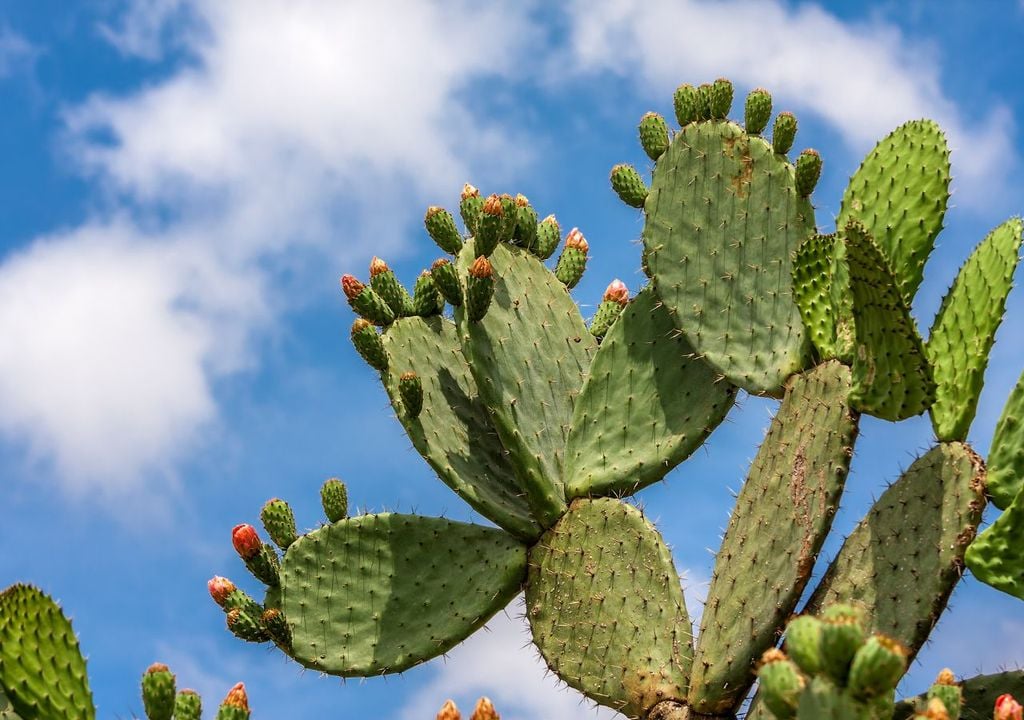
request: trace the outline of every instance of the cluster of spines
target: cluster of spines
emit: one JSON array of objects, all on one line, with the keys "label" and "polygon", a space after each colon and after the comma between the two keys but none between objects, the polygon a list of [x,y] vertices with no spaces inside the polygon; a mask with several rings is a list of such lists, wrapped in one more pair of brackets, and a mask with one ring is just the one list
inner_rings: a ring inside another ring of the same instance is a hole
[{"label": "cluster of spines", "polygon": [[[292,649],[291,631],[286,617],[275,602],[262,605],[226,577],[215,576],[208,581],[208,590],[212,598],[225,612],[228,629],[237,637],[248,642],[260,643],[271,641],[290,656]],[[252,575],[271,590],[276,590],[280,582],[280,560],[274,548],[262,540],[254,526],[242,523],[232,529],[232,545]],[[265,503],[260,514],[263,526],[273,543],[285,553],[299,537],[293,511],[287,502],[279,498],[272,498]],[[348,518],[348,496],[345,484],[337,478],[330,478],[321,486],[321,502],[327,520],[332,524]]]}]

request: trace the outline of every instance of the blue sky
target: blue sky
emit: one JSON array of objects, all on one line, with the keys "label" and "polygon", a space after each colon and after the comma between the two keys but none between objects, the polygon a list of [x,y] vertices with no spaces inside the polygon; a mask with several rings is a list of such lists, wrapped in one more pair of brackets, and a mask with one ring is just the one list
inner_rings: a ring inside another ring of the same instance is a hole
[{"label": "blue sky", "polygon": [[[279,495],[293,504],[301,527],[317,526],[319,484],[332,474],[346,479],[355,505],[474,519],[470,509],[440,483],[406,441],[377,382],[346,341],[352,316],[336,286],[342,271],[364,275],[372,254],[384,256],[407,284],[439,254],[421,228],[423,210],[432,203],[454,207],[463,181],[489,191],[525,192],[540,212],[582,229],[591,244],[591,268],[574,293],[587,317],[614,276],[638,290],[640,217],[613,198],[606,175],[617,161],[648,166],[636,140],[635,122],[651,108],[669,115],[675,86],[730,76],[739,93],[762,85],[801,119],[796,148],[817,147],[826,162],[815,198],[820,228],[830,230],[846,180],[875,141],[907,119],[934,117],[951,138],[955,193],[914,310],[926,328],[956,269],[987,231],[1024,208],[1020,189],[1024,7],[1017,2],[719,3],[596,0],[549,8],[539,3],[376,4],[272,0],[101,0],[91,3],[0,0],[0,337],[0,451],[5,520],[0,526],[0,584],[34,581],[62,601],[84,645],[101,718],[140,713],[137,676],[154,659],[171,663],[182,684],[219,698],[236,679],[246,681],[257,718],[431,717],[444,699],[491,695],[507,720],[608,717],[543,675],[513,609],[448,657],[393,678],[344,683],[300,670],[275,653],[231,638],[204,585],[213,573],[246,580],[228,539],[233,524],[255,520],[264,500]],[[774,406],[748,397],[698,455],[638,497],[670,543],[694,604],[701,598],[730,505]],[[1024,606],[968,577],[905,685],[916,692],[945,664],[966,675],[1024,663]],[[934,441],[926,418],[894,425],[867,419],[826,560],[883,487]],[[971,440],[984,453],[1004,399],[1024,366],[1024,295],[1017,289],[998,337]]]}]

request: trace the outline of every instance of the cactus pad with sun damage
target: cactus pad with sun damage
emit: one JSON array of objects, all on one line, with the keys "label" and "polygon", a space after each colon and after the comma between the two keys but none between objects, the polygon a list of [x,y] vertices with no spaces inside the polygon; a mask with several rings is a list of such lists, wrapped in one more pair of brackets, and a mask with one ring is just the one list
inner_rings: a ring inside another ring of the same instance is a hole
[{"label": "cactus pad with sun damage", "polygon": [[849,408],[850,370],[836,361],[830,361],[790,380],[784,400],[752,465],[733,512],[719,552],[704,609],[689,690],[689,703],[703,713],[721,713],[742,700],[754,679],[752,662],[777,641],[779,631],[795,606],[811,574],[816,556],[829,530],[843,489],[857,432],[857,415]]},{"label": "cactus pad with sun damage", "polygon": [[400,671],[448,651],[485,623],[520,591],[526,568],[526,548],[505,532],[487,527],[413,515],[386,513],[353,517],[325,526],[298,539],[289,549],[282,564],[282,609],[291,627],[294,658],[307,667],[340,676],[367,676]]},{"label": "cactus pad with sun damage", "polygon": [[[520,538],[535,539],[542,530],[532,517],[513,469],[491,421],[487,408],[479,399],[475,382],[462,352],[456,327],[450,320],[435,316],[428,318],[400,318],[385,330],[383,340],[389,359],[389,370],[383,374],[383,380],[399,418],[416,448],[446,484],[483,515]],[[414,418],[403,412],[399,395],[399,376],[410,371],[416,372],[422,383],[424,400],[420,414]]]},{"label": "cactus pad with sun damage", "polygon": [[[548,528],[565,510],[562,476],[563,454],[575,404],[597,343],[585,325],[577,307],[563,285],[537,258],[525,251],[502,244],[490,255],[495,281],[493,299],[483,319],[472,323],[457,313],[474,376],[482,398],[491,411],[495,427],[516,469],[536,519]],[[462,260],[471,258],[473,243],[467,243]]]},{"label": "cactus pad with sun damage", "polygon": [[695,355],[687,340],[681,336],[651,287],[645,288],[627,305],[604,339],[595,356],[588,378],[576,403],[566,451],[566,491],[568,496],[630,494],[662,477],[691,454],[723,420],[734,402],[735,388]]},{"label": "cactus pad with sun damage", "polygon": [[93,720],[95,712],[85,666],[72,626],[57,604],[46,594],[32,586],[18,584],[0,592],[0,697],[6,696],[14,712],[26,720]]},{"label": "cactus pad with sun damage", "polygon": [[935,386],[930,365],[908,305],[897,286],[884,254],[863,227],[852,221],[844,230],[845,256],[848,269],[856,338],[853,367],[854,392],[851,398],[855,409],[886,420],[897,421],[923,413],[934,400]]},{"label": "cactus pad with sun damage", "polygon": [[658,160],[645,206],[646,220],[643,237],[647,260],[657,292],[694,348],[731,382],[751,392],[777,393],[788,376],[805,367],[808,347],[800,314],[792,294],[791,259],[798,246],[815,231],[814,211],[809,201],[796,193],[793,166],[761,138],[749,136],[735,123],[714,121],[687,124],[675,136],[668,150]]},{"label": "cactus pad with sun damage", "polygon": [[684,698],[691,659],[691,628],[681,587],[669,550],[655,528],[647,522],[637,509],[618,500],[606,499],[578,500],[530,551],[526,609],[535,642],[549,667],[564,681],[602,705],[612,707],[632,718],[643,714],[660,700]]},{"label": "cactus pad with sun damage", "polygon": [[871,632],[885,633],[908,648],[911,661],[929,635],[963,571],[964,552],[974,537],[985,505],[984,491],[985,479],[983,462],[966,444],[957,442],[941,443],[916,460],[897,481],[886,490],[847,539],[808,602],[805,612],[819,613],[822,608],[839,602],[862,607]]},{"label": "cactus pad with sun damage", "polygon": [[921,281],[925,262],[941,229],[949,195],[950,174],[949,151],[943,133],[932,120],[917,120],[902,125],[881,141],[864,160],[847,185],[836,226],[843,229],[850,220],[858,220],[878,244],[888,259],[895,279],[908,303],[912,300]]},{"label": "cactus pad with sun damage", "polygon": [[1002,320],[1021,245],[1022,221],[1015,217],[994,229],[975,250],[965,263],[943,301],[932,328],[926,348],[936,383],[936,396],[930,412],[936,435],[942,441],[965,440],[976,411],[984,380],[984,373],[997,330]]}]

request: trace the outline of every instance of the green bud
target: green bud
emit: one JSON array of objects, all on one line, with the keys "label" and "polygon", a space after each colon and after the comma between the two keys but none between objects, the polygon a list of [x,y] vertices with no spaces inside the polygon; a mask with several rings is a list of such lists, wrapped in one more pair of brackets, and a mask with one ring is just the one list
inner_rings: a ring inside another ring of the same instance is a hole
[{"label": "green bud", "polygon": [[822,167],[822,159],[818,152],[812,149],[805,149],[798,157],[795,168],[795,184],[797,192],[801,197],[809,197],[813,191],[819,179]]},{"label": "green bud", "polygon": [[642,117],[638,128],[641,145],[647,155],[655,162],[668,149],[670,142],[668,128],[666,121],[659,113],[649,112]]},{"label": "green bud", "polygon": [[351,339],[354,346],[363,359],[372,367],[382,372],[387,369],[389,360],[381,338],[374,325],[364,318],[357,318],[354,322],[351,329]]},{"label": "green bud", "polygon": [[451,213],[441,207],[433,206],[427,210],[424,220],[425,226],[429,235],[440,248],[447,253],[457,255],[461,249],[463,243],[462,238],[455,224],[454,218]]},{"label": "green bud", "polygon": [[772,99],[768,91],[761,88],[757,88],[748,94],[745,105],[745,129],[748,134],[755,135],[760,135],[767,126],[772,111]]},{"label": "green bud", "polygon": [[797,121],[794,115],[788,112],[782,112],[776,118],[773,129],[772,139],[773,149],[776,154],[785,154],[789,152],[794,142],[797,129]]},{"label": "green bud", "polygon": [[266,502],[261,511],[261,520],[269,536],[282,550],[286,550],[297,538],[296,524],[294,514],[289,505],[283,500],[275,498]]},{"label": "green bud", "polygon": [[161,663],[155,663],[147,669],[142,678],[142,696],[145,710],[148,720],[171,720],[174,711],[175,699],[175,678],[167,666]]},{"label": "green bud", "polygon": [[348,512],[348,502],[347,489],[344,483],[338,478],[331,478],[325,481],[321,489],[321,503],[328,521],[332,523],[345,519]]},{"label": "green bud", "polygon": [[678,87],[674,95],[674,108],[678,124],[683,127],[690,123],[697,121],[699,114],[698,108],[699,102],[698,92],[696,88],[688,84],[683,84]]},{"label": "green bud", "polygon": [[634,208],[643,208],[649,191],[637,170],[629,164],[619,164],[612,168],[610,179],[613,190],[624,203]]},{"label": "green bud", "polygon": [[399,393],[407,416],[413,419],[419,416],[423,406],[423,391],[422,382],[416,373],[410,371],[401,375],[399,382]]},{"label": "green bud", "polygon": [[732,83],[728,79],[721,78],[712,83],[709,93],[709,105],[710,115],[712,119],[721,120],[727,118],[731,108],[734,92]]}]

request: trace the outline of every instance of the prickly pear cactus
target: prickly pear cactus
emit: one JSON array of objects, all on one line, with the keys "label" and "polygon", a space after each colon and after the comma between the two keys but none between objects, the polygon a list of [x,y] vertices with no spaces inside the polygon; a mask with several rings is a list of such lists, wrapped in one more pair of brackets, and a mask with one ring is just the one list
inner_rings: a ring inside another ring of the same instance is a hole
[{"label": "prickly pear cactus", "polygon": [[[894,711],[893,689],[935,625],[967,562],[981,579],[1009,592],[1024,592],[1024,559],[1009,540],[1022,526],[1024,435],[1020,431],[1024,391],[1014,391],[992,445],[992,476],[966,440],[1021,245],[1022,223],[1014,219],[994,230],[960,271],[925,342],[909,309],[947,209],[948,151],[940,130],[927,120],[908,123],[880,142],[851,179],[834,232],[817,228],[810,196],[823,170],[822,156],[810,149],[790,160],[798,123],[791,113],[772,114],[771,95],[759,88],[747,97],[742,124],[730,120],[733,85],[720,80],[700,86],[681,85],[673,98],[678,130],[657,113],[644,114],[638,129],[641,148],[654,164],[650,183],[628,163],[612,168],[611,187],[625,204],[644,213],[642,267],[651,281],[632,296],[620,280],[609,284],[588,327],[570,293],[586,270],[590,246],[579,228],[563,233],[554,215],[541,216],[523,195],[484,194],[467,183],[457,213],[431,206],[423,222],[443,254],[408,290],[380,258],[371,261],[369,283],[346,274],[341,287],[356,315],[351,341],[380,381],[413,445],[440,479],[496,527],[388,513],[349,516],[345,485],[333,478],[321,490],[327,523],[303,535],[282,499],[269,502],[261,516],[280,553],[246,524],[231,535],[243,563],[263,586],[258,600],[219,576],[209,586],[231,632],[245,641],[272,644],[302,665],[341,677],[399,672],[448,651],[522,591],[535,644],[552,672],[592,700],[643,720],[734,718],[760,675],[749,717],[890,719]],[[626,498],[665,476],[703,445],[726,416],[739,389],[782,400],[740,492],[720,549],[699,633],[693,631],[671,554],[655,525]],[[789,630],[842,496],[862,413],[896,421],[930,411],[938,441],[885,492],[848,538]],[[926,703],[969,698],[979,680],[937,684]],[[989,491],[1006,511],[972,546]],[[1019,676],[992,681],[1014,693]],[[458,718],[453,703],[437,717]]]}]

